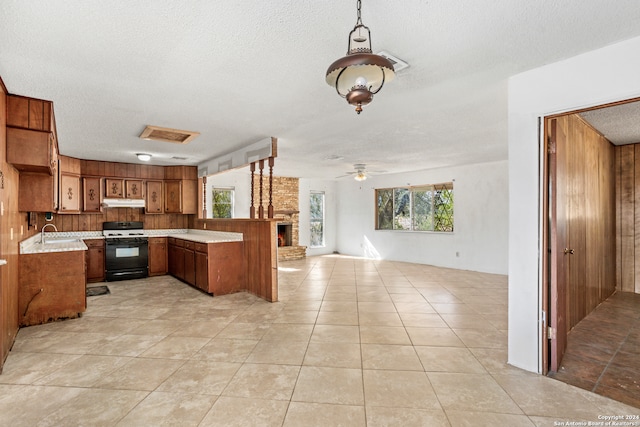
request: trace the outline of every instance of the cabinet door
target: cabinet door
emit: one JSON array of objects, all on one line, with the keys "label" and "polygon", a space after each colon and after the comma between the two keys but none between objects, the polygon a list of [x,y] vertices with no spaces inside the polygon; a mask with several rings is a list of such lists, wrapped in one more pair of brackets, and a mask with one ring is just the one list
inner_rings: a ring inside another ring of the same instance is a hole
[{"label": "cabinet door", "polygon": [[195,285],[200,289],[206,292],[210,292],[209,288],[208,279],[208,256],[206,252],[195,252]]},{"label": "cabinet door", "polygon": [[102,198],[103,194],[102,189],[102,183],[100,178],[83,178],[83,212],[89,212],[98,213],[102,212]]},{"label": "cabinet door", "polygon": [[149,276],[163,275],[167,273],[167,260],[168,256],[167,245],[167,238],[149,238]]},{"label": "cabinet door", "polygon": [[182,213],[182,188],[181,181],[165,181],[164,185],[165,213]]},{"label": "cabinet door", "polygon": [[184,280],[191,285],[195,285],[196,281],[195,266],[195,254],[194,250],[190,249],[184,249]]},{"label": "cabinet door", "polygon": [[85,244],[87,245],[88,249],[86,253],[86,274],[87,282],[99,282],[104,280],[105,276],[104,242],[102,239],[93,239],[91,240],[85,240]]},{"label": "cabinet door", "polygon": [[163,213],[163,181],[146,181],[146,208],[145,212],[149,214],[159,214]]},{"label": "cabinet door", "polygon": [[125,182],[126,198],[135,199],[144,199],[143,190],[143,180],[126,180]]},{"label": "cabinet door", "polygon": [[110,179],[105,179],[106,185],[106,191],[105,193],[107,198],[123,198],[123,180],[119,179]]},{"label": "cabinet door", "polygon": [[60,204],[59,213],[78,213],[80,210],[80,177],[75,175],[61,174],[60,177]]},{"label": "cabinet door", "polygon": [[184,257],[184,248],[178,246],[174,244],[168,244],[168,255],[169,271],[171,275],[182,280],[184,279],[185,272]]}]

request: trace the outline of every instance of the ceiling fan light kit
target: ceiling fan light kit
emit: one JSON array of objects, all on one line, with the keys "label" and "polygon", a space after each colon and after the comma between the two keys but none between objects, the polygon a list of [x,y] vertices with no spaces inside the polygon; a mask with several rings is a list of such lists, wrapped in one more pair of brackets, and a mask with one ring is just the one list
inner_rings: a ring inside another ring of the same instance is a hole
[{"label": "ceiling fan light kit", "polygon": [[329,85],[334,87],[339,95],[347,100],[349,104],[354,106],[358,115],[362,112],[362,107],[372,101],[373,95],[378,93],[387,81],[391,81],[395,76],[394,66],[391,61],[383,56],[377,55],[372,53],[369,28],[362,23],[361,16],[361,0],[357,0],[357,19],[356,24],[349,35],[347,55],[337,60],[330,65],[326,73],[326,81]]}]

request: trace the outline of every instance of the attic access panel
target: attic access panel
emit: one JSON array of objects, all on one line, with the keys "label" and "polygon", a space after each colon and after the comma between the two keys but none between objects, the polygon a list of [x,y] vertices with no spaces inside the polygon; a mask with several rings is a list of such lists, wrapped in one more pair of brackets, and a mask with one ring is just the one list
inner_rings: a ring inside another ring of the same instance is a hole
[{"label": "attic access panel", "polygon": [[199,132],[174,129],[147,125],[146,127],[140,135],[141,140],[142,139],[182,144],[187,144],[201,134]]}]

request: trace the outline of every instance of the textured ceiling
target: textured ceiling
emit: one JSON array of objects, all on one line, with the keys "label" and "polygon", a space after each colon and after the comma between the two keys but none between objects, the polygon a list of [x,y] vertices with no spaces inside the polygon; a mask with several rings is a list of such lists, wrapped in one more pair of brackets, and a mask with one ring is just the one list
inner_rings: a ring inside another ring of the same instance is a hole
[{"label": "textured ceiling", "polygon": [[616,145],[634,144],[640,142],[640,102],[630,102],[627,103],[580,113],[580,116],[589,123],[610,141]]},{"label": "textured ceiling", "polygon": [[[88,159],[135,162],[134,152],[152,153],[152,164],[196,164],[274,135],[279,141],[275,172],[280,175],[330,179],[353,170],[354,163],[364,163],[371,169],[395,172],[507,159],[507,78],[514,74],[640,35],[638,0],[619,0],[614,3],[600,0],[477,0],[473,1],[363,0],[362,20],[371,30],[374,51],[388,51],[411,64],[379,93],[360,116],[323,81],[327,66],[346,52],[348,34],[356,20],[356,0],[274,0],[254,2],[195,0],[184,2],[164,0],[92,2],[86,1],[3,0],[0,4],[0,75],[10,93],[53,100],[62,154]],[[187,146],[138,139],[146,125],[196,131],[202,134]]]}]

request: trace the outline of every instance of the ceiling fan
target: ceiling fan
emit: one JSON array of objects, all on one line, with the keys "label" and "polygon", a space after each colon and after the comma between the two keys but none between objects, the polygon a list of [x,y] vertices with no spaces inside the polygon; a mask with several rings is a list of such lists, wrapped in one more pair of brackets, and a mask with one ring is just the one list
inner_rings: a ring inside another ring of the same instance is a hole
[{"label": "ceiling fan", "polygon": [[[366,169],[366,165],[364,164],[354,164],[354,171],[347,172],[345,173],[347,174],[336,177],[337,178],[342,178],[348,176],[354,175],[354,179],[358,181],[363,181],[367,179],[369,175],[369,173]],[[385,171],[377,171],[376,172],[382,173]]]}]

